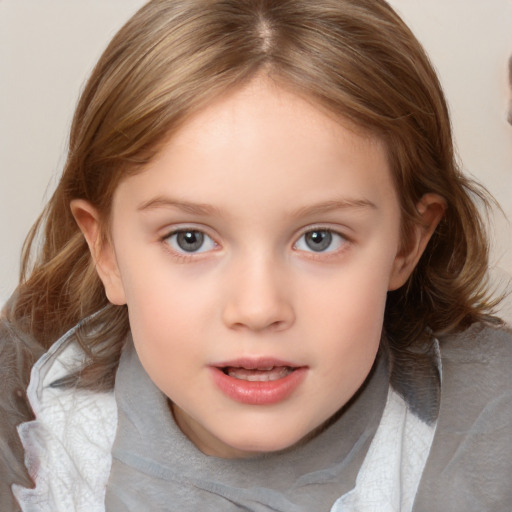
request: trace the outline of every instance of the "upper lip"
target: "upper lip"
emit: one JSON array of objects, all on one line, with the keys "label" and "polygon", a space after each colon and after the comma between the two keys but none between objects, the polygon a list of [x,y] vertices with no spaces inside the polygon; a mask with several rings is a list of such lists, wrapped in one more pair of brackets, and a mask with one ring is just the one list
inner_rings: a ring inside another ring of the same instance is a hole
[{"label": "upper lip", "polygon": [[223,368],[231,367],[236,368],[243,368],[249,370],[258,370],[268,369],[276,367],[283,367],[298,368],[304,366],[299,364],[271,357],[258,357],[254,358],[248,357],[244,357],[231,360],[211,364],[212,367]]}]

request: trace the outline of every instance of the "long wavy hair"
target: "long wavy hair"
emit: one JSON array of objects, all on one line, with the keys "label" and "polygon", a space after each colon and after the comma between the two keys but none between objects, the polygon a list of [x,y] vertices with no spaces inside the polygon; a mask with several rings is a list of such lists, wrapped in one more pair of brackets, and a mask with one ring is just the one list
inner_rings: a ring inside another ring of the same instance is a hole
[{"label": "long wavy hair", "polygon": [[421,45],[391,7],[382,0],[152,0],[142,7],[115,36],[95,67],[81,95],[72,124],[67,158],[63,174],[51,199],[29,234],[24,247],[20,284],[5,314],[18,329],[33,336],[46,348],[84,317],[97,313],[85,328],[78,329],[78,338],[90,359],[80,375],[81,386],[111,388],[123,342],[129,329],[127,307],[109,304],[85,241],[71,213],[70,200],[84,198],[97,208],[104,222],[104,236],[108,236],[108,224],[112,195],[120,180],[143,169],[170,136],[195,112],[219,95],[246,82],[259,73],[266,73],[281,85],[306,96],[338,117],[348,120],[384,141],[401,205],[403,242],[406,246],[412,225],[420,221],[415,205],[426,192],[442,195],[448,209],[406,286],[389,293],[383,328],[396,351],[420,343],[426,330],[435,334],[458,331],[477,321],[488,320],[491,303],[486,290],[488,247],[484,224],[474,200],[486,202],[486,192],[462,174],[455,159],[448,110],[438,79]]}]

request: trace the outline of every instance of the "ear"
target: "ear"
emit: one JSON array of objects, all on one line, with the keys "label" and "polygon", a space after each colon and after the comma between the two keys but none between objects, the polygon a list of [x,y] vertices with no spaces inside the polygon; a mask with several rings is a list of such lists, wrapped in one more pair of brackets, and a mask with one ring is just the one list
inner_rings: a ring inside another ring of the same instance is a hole
[{"label": "ear", "polygon": [[446,209],[446,202],[439,194],[429,193],[423,196],[416,206],[421,219],[413,228],[409,242],[406,248],[399,252],[395,259],[391,275],[388,289],[391,291],[399,288],[405,283],[412,273],[425,249],[431,237],[442,218]]},{"label": "ear", "polygon": [[86,240],[94,262],[98,275],[103,283],[108,300],[113,304],[120,305],[126,304],[125,295],[114,249],[113,244],[102,236],[100,218],[98,211],[88,201],[80,199],[76,199],[71,201],[70,207],[73,215]]}]

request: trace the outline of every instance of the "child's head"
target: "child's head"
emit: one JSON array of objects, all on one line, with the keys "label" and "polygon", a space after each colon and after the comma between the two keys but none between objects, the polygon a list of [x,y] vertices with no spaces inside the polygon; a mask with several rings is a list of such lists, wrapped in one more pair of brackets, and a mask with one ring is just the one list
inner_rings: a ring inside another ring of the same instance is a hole
[{"label": "child's head", "polygon": [[[46,212],[46,238],[39,262],[18,293],[17,316],[30,313],[33,331],[47,343],[83,317],[105,306],[88,341],[92,352],[102,347],[91,372],[82,374],[85,382],[111,377],[128,324],[125,301],[137,307],[151,302],[156,325],[173,315],[165,306],[195,308],[194,296],[168,286],[169,301],[141,295],[131,276],[115,239],[130,240],[129,222],[116,221],[115,210],[137,200],[140,228],[145,221],[147,240],[162,249],[164,236],[179,231],[165,241],[180,252],[186,244],[196,259],[171,262],[199,296],[226,297],[241,283],[268,299],[254,306],[262,324],[277,334],[293,322],[318,322],[319,329],[350,332],[367,340],[367,351],[358,351],[353,363],[363,368],[336,407],[347,401],[371,367],[383,325],[394,346],[402,347],[418,340],[427,327],[436,332],[454,330],[486,316],[482,287],[487,265],[487,246],[479,215],[470,197],[474,190],[455,165],[447,108],[436,76],[416,39],[387,4],[377,0],[160,0],[147,3],[118,33],[101,58],[82,94],[72,126],[69,155],[64,174]],[[244,322],[237,317],[248,296],[240,296],[227,316],[244,343]],[[346,258],[359,267],[349,292],[339,276]],[[109,296],[109,303],[84,239],[69,206],[86,234]],[[292,278],[293,269],[314,273],[311,290]],[[338,288],[340,300],[340,322],[333,322]],[[163,205],[168,198],[188,203],[177,208]],[[362,231],[381,245],[365,246]],[[301,315],[286,303],[297,296]],[[254,240],[243,236],[241,226],[253,229]],[[103,264],[105,253],[114,262],[117,253],[120,265]],[[332,359],[344,357],[340,348],[333,348]],[[141,324],[132,318],[135,339]],[[158,265],[148,267],[148,280]],[[221,307],[213,298],[209,308]],[[322,254],[316,260],[309,253]]]},{"label": "child's head", "polygon": [[403,286],[443,212],[443,200],[435,194],[424,194],[418,205],[424,223],[411,232],[411,248],[402,248],[400,205],[389,167],[385,145],[374,137],[358,133],[312,103],[278,85],[264,75],[214,101],[180,127],[143,171],[122,180],[116,189],[110,210],[108,242],[99,241],[101,218],[97,209],[83,199],[72,200],[72,209],[87,238],[110,302],[127,306],[134,345],[149,376],[172,401],[173,413],[182,430],[206,453],[227,456],[282,449],[294,444],[333,416],[358,390],[372,368],[380,343],[387,292]]}]

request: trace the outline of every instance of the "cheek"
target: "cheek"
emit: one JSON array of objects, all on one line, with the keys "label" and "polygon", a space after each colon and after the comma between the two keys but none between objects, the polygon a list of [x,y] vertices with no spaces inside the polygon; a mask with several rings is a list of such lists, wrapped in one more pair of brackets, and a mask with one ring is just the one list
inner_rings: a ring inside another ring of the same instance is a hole
[{"label": "cheek", "polygon": [[[166,254],[163,248],[141,242],[142,249],[134,247],[138,244],[127,245],[125,252],[118,260],[120,272],[127,300],[128,308],[131,312],[133,319],[142,322],[148,323],[150,318],[152,324],[165,325],[182,316],[191,314],[194,310],[193,304],[197,304],[207,293],[204,279],[200,279],[187,270],[186,265],[177,265],[169,260],[170,256]],[[204,293],[198,294],[199,289]]]},{"label": "cheek", "polygon": [[201,330],[196,313],[198,309],[196,300],[194,308],[187,304],[187,297],[176,293],[168,292],[160,288],[146,287],[134,289],[136,300],[128,303],[129,320],[134,344],[141,362],[146,371],[155,384],[168,396],[172,397],[182,388],[182,382],[186,381],[188,370],[194,362],[198,360],[204,349],[204,345],[199,334]]},{"label": "cheek", "polygon": [[389,267],[389,258],[384,266],[370,266],[361,261],[361,265],[353,265],[349,272],[340,272],[336,279],[331,280],[324,294],[312,294],[304,306],[304,310],[313,310],[312,318],[315,325],[326,333],[325,338],[330,344],[325,351],[331,354],[330,371],[339,374],[341,362],[345,375],[350,374],[357,380],[360,372],[365,376],[373,363],[381,339],[387,294],[388,275],[385,269]]},{"label": "cheek", "polygon": [[130,317],[130,324],[134,337],[138,337],[139,343],[150,343],[163,349],[169,348],[170,344],[187,337],[192,332],[201,328],[201,317],[207,314],[203,303],[207,301],[207,294],[203,291],[199,296],[195,291],[196,286],[180,286],[179,281],[174,280],[169,282],[164,280],[160,277],[157,281],[148,280],[138,286],[130,286],[127,296],[128,309]]},{"label": "cheek", "polygon": [[337,345],[334,351],[340,353],[338,359],[347,361],[346,367],[352,368],[364,367],[372,362],[381,339],[386,298],[386,292],[376,293],[374,289],[364,290],[360,288],[348,297],[340,302],[339,307],[332,311],[330,322],[333,326],[332,333],[332,338]]},{"label": "cheek", "polygon": [[191,275],[180,266],[173,268],[165,261],[165,256],[154,259],[152,263],[138,268],[131,265],[124,265],[122,274],[126,292],[131,332],[140,358],[147,370],[168,372],[169,367],[174,365],[174,361],[185,361],[198,355],[211,337],[206,331],[208,326],[212,324],[215,313],[215,297],[219,294],[212,277]]},{"label": "cheek", "polygon": [[384,256],[375,251],[369,257],[364,254],[359,254],[345,266],[341,266],[323,282],[324,288],[323,293],[316,293],[309,296],[311,304],[317,310],[316,314],[326,322],[328,317],[338,325],[343,324],[344,330],[355,332],[363,332],[375,325],[382,325],[383,316],[387,295],[389,278],[393,264],[393,257],[389,254]]}]

